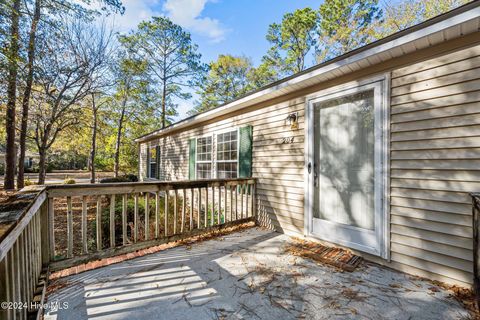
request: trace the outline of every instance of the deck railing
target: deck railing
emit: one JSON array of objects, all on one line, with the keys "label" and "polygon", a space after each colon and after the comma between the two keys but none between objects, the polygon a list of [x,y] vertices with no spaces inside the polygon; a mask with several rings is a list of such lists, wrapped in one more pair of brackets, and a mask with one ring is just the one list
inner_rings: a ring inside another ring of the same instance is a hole
[{"label": "deck railing", "polygon": [[255,179],[223,179],[168,182],[148,182],[70,185],[56,185],[48,186],[39,194],[15,227],[0,243],[0,301],[6,301],[13,305],[23,302],[26,308],[20,308],[16,305],[8,310],[0,310],[0,319],[24,319],[38,311],[31,301],[43,302],[44,276],[41,271],[47,269],[56,270],[98,259],[109,257],[188,237],[227,226],[253,220],[256,212]]},{"label": "deck railing", "polygon": [[47,233],[42,231],[47,230],[47,209],[45,205],[47,197],[45,191],[41,191],[30,205],[16,225],[0,243],[0,301],[2,304],[0,310],[0,319],[25,319],[38,311],[44,297],[45,288],[46,274],[43,270],[43,266],[48,264],[49,259],[47,248],[42,245],[46,240]]}]

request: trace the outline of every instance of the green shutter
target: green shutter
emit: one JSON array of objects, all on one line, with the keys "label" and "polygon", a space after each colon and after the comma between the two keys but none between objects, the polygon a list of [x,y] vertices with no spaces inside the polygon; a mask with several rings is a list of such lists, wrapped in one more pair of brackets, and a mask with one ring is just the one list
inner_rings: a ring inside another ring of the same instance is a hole
[{"label": "green shutter", "polygon": [[252,177],[252,156],[253,134],[253,126],[246,126],[239,129],[239,177],[243,178]]},{"label": "green shutter", "polygon": [[195,138],[191,138],[189,141],[189,180],[195,180],[195,174],[196,156],[196,140]]},{"label": "green shutter", "polygon": [[157,165],[156,172],[156,179],[160,179],[160,146],[156,146],[156,167]]}]

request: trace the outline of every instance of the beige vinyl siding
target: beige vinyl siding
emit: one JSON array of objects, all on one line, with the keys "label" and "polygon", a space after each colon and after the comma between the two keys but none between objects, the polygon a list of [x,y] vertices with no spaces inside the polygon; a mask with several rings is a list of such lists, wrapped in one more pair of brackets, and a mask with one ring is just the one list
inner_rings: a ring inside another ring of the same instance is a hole
[{"label": "beige vinyl siding", "polygon": [[140,179],[145,179],[147,176],[147,167],[148,169],[147,162],[148,157],[147,153],[147,149],[148,145],[146,144],[140,144],[139,149],[139,175]]},{"label": "beige vinyl siding", "polygon": [[[253,125],[253,176],[258,178],[258,207],[261,221],[279,231],[298,236],[304,234],[304,147],[305,135],[304,112],[306,96],[336,85],[367,78],[372,75],[387,72],[391,73],[390,140],[390,261],[366,255],[376,261],[402,271],[448,282],[469,285],[472,281],[472,240],[470,192],[480,190],[480,47],[477,37],[469,36],[435,47],[418,51],[320,84],[313,84],[310,88],[231,113],[141,144],[140,153],[140,172],[146,168],[146,145],[161,145],[160,180],[188,180],[188,140],[193,137],[213,134],[218,130]],[[287,114],[297,111],[299,116],[299,129],[292,131],[286,121]],[[284,137],[294,137],[294,143],[283,144]],[[474,47],[465,47],[476,42]]]},{"label": "beige vinyl siding", "polygon": [[448,278],[468,284],[472,282],[472,247],[471,204],[468,192],[480,191],[480,45],[431,59],[392,71],[391,106],[391,257],[394,264],[400,264],[421,270],[426,273]]},{"label": "beige vinyl siding", "polygon": [[[208,135],[212,135],[221,130],[249,125],[253,125],[252,175],[258,179],[257,191],[258,195],[258,208],[261,215],[260,219],[265,225],[281,231],[287,231],[298,234],[303,234],[303,210],[304,188],[303,179],[304,157],[304,104],[305,100],[301,98],[256,109],[236,115],[220,119],[212,123],[158,139],[150,141],[149,145],[160,145],[161,151],[160,180],[183,180],[188,179],[188,142],[190,138]],[[298,112],[300,121],[298,129],[292,131],[286,119],[290,112]],[[285,144],[282,138],[290,138],[294,139],[293,143]]]}]

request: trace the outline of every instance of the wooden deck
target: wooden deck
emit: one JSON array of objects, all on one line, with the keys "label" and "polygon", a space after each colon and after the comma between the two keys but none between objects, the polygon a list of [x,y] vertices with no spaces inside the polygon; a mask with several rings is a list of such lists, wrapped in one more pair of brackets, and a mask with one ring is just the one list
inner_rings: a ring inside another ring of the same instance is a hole
[{"label": "wooden deck", "polygon": [[279,320],[300,319],[433,319],[470,319],[468,313],[449,292],[429,282],[364,261],[354,272],[342,272],[330,266],[318,264],[311,260],[291,255],[284,245],[290,241],[288,236],[256,228],[252,228],[206,241],[173,248],[57,280],[51,283],[46,320],[119,319],[179,319],[186,320],[235,319]]},{"label": "wooden deck", "polygon": [[44,302],[46,281],[49,272],[84,263],[90,261],[132,252],[171,241],[177,240],[254,219],[256,210],[255,179],[208,180],[167,182],[151,182],[69,185],[49,185],[39,192],[30,204],[9,227],[0,244],[0,300],[13,305],[20,303],[20,306],[0,310],[0,319],[24,319],[40,315],[38,304]]}]

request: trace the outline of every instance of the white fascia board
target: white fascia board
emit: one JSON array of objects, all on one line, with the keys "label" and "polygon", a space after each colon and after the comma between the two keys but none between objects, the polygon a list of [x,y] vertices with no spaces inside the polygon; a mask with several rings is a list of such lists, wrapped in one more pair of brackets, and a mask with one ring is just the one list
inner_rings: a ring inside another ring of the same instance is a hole
[{"label": "white fascia board", "polygon": [[427,37],[435,33],[480,17],[480,7],[478,6],[469,10],[436,23],[418,30],[408,33],[403,36],[352,55],[333,63],[328,63],[324,66],[302,74],[276,85],[254,93],[234,101],[228,104],[200,114],[172,125],[166,128],[155,131],[147,135],[133,140],[136,142],[142,142],[157,137],[166,135],[170,132],[194,125],[228,113],[236,111],[250,105],[271,99],[275,93],[282,89],[285,89],[293,85],[300,85],[307,80],[316,79],[320,84],[322,76],[336,69],[393,49],[422,38]]}]

